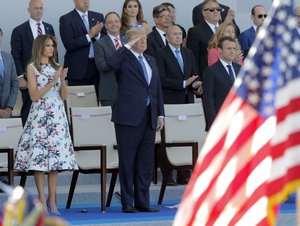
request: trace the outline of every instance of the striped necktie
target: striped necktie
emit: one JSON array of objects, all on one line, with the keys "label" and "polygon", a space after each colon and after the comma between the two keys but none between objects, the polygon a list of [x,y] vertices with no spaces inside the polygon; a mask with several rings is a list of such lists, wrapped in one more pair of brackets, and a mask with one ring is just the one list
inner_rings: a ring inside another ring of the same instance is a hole
[{"label": "striped necktie", "polygon": [[119,39],[117,38],[114,39],[115,43],[115,48],[117,49],[121,48],[120,47]]},{"label": "striped necktie", "polygon": [[41,23],[39,22],[35,24],[37,25],[37,33],[38,37],[39,35],[43,35],[42,28],[41,27]]}]

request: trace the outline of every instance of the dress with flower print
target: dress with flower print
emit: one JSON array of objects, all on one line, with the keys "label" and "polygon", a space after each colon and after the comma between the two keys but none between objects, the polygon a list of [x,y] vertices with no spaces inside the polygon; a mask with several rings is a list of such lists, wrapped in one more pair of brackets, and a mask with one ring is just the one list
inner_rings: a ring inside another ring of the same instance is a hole
[{"label": "dress with flower print", "polygon": [[[25,125],[24,130],[20,139],[17,152],[16,151],[14,168],[18,171],[36,171],[49,172],[67,170],[74,170],[78,169],[77,161],[76,160],[73,145],[71,140],[67,118],[63,102],[60,96],[60,79],[59,79],[55,86],[36,102],[32,102],[29,115]],[[40,72],[31,64],[34,70],[37,80],[37,89],[40,89],[47,85],[52,79],[56,71],[50,64],[41,65],[42,70]]]}]

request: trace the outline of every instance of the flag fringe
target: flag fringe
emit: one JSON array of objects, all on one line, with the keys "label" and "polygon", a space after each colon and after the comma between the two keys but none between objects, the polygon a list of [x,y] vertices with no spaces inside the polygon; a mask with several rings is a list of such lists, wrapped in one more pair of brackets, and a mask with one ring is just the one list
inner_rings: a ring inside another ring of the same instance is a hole
[{"label": "flag fringe", "polygon": [[286,201],[289,195],[290,194],[295,192],[299,189],[300,185],[300,179],[289,182],[285,185],[281,191],[269,197],[268,201],[268,205],[267,209],[268,213],[267,212],[269,224],[272,225],[272,226],[276,224],[276,217],[277,215],[275,211],[275,208],[281,204],[282,202]]}]

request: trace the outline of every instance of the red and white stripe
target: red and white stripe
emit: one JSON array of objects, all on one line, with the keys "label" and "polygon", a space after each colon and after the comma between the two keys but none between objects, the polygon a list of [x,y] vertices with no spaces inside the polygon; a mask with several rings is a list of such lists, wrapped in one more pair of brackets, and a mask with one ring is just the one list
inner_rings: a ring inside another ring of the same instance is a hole
[{"label": "red and white stripe", "polygon": [[185,193],[174,222],[174,226],[193,225],[248,225],[259,225],[266,221],[267,197],[265,196],[266,182],[270,174],[271,163],[269,143],[274,134],[276,121],[274,116],[266,120],[239,97],[232,90],[228,96],[208,135],[189,184]]}]

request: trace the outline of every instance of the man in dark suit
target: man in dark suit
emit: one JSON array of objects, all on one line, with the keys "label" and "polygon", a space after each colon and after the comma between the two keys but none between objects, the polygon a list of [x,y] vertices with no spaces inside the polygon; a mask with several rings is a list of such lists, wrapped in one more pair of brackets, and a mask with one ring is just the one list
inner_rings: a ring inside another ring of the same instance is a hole
[{"label": "man in dark suit", "polygon": [[29,2],[28,11],[30,15],[29,20],[14,28],[11,37],[11,53],[14,59],[18,77],[19,83],[19,87],[22,93],[23,105],[21,111],[21,115],[23,126],[27,119],[30,109],[31,105],[31,101],[28,90],[27,85],[26,72],[26,68],[31,58],[32,54],[32,45],[35,38],[40,34],[44,34],[55,35],[53,27],[49,24],[42,21],[42,18],[44,10],[43,1],[41,0],[30,0]]},{"label": "man in dark suit", "polygon": [[18,86],[18,81],[14,62],[13,57],[8,53],[2,50],[1,51],[1,47],[3,36],[3,32],[1,28],[0,29],[0,118],[6,118],[11,117],[13,108],[14,108],[17,99],[19,84]]},{"label": "man in dark suit", "polygon": [[108,61],[113,54],[118,48],[122,47],[125,41],[123,36],[120,35],[121,21],[119,15],[115,12],[109,12],[105,18],[105,27],[107,31],[107,35],[95,42],[94,46],[95,50],[95,61],[97,69],[100,73],[99,94],[99,98],[102,106],[112,106],[114,102],[117,98],[118,87],[115,74],[113,70],[108,66]]},{"label": "man in dark suit", "polygon": [[121,197],[122,211],[126,213],[149,212],[155,212],[160,211],[150,206],[149,189],[152,177],[154,155],[155,133],[163,128],[164,107],[159,74],[155,59],[147,54],[143,54],[147,47],[147,37],[145,28],[134,28],[126,32],[127,44],[116,51],[108,62],[116,74],[119,87],[118,92],[118,97],[113,106],[112,111],[112,120],[115,125],[116,136],[119,156],[119,175],[121,190]]},{"label": "man in dark suit", "polygon": [[194,54],[195,60],[199,74],[201,81],[202,79],[202,75],[204,70],[208,65],[208,44],[210,40],[214,34],[219,24],[219,21],[221,9],[217,1],[213,0],[206,0],[202,12],[205,20],[200,24],[189,29],[188,32],[187,46]]},{"label": "man in dark suit", "polygon": [[68,68],[68,74],[67,78],[69,86],[84,85],[94,85],[98,96],[99,80],[98,72],[94,60],[94,50],[93,43],[106,34],[106,30],[103,28],[104,18],[102,14],[97,12],[89,11],[89,0],[74,0],[75,9],[61,17],[59,21],[60,25],[60,35],[66,51],[64,59],[64,67]]},{"label": "man in dark suit", "polygon": [[[231,9],[228,6],[221,4],[218,5],[223,9],[221,12],[219,20],[221,20],[218,22],[222,22],[226,20],[228,21],[232,21],[236,26],[236,30],[237,38],[240,33],[240,30],[236,23],[234,19],[235,15],[235,11]],[[205,5],[207,1],[203,1],[203,2],[193,8],[193,14],[192,19],[193,21],[193,25],[196,26],[204,22],[205,19],[204,18],[202,12],[204,8],[203,6]]]},{"label": "man in dark suit", "polygon": [[[194,103],[194,95],[195,91],[199,96],[202,92],[201,82],[197,80],[198,74],[194,58],[192,51],[186,48],[181,47],[182,41],[182,31],[178,25],[172,25],[167,28],[166,36],[168,43],[166,46],[158,50],[156,57],[158,65],[160,75],[161,79],[164,102],[166,104],[177,104]],[[178,170],[177,175],[177,184],[187,184],[189,179],[190,175],[189,171],[183,170]],[[172,172],[169,172],[168,185],[176,184],[172,177]],[[161,168],[163,173],[164,173],[166,163],[161,162],[162,166]],[[161,157],[162,162],[163,157]]]},{"label": "man in dark suit", "polygon": [[163,5],[159,5],[153,8],[153,18],[155,22],[156,27],[155,25],[152,29],[152,32],[148,34],[147,39],[147,49],[145,53],[146,53],[152,56],[155,56],[155,52],[166,45],[166,39],[165,34],[167,29],[172,23],[171,19],[170,12],[167,6]]},{"label": "man in dark suit", "polygon": [[214,120],[226,97],[230,90],[239,71],[241,66],[238,64],[233,62],[235,54],[236,48],[236,40],[230,37],[225,36],[219,39],[218,46],[218,50],[221,55],[220,59],[213,65],[207,68],[203,78],[203,104],[206,121],[206,131],[209,130]]},{"label": "man in dark suit", "polygon": [[261,26],[266,18],[267,17],[267,13],[265,8],[261,5],[255,5],[251,10],[251,19],[253,23],[251,27],[244,31],[238,36],[238,40],[240,44],[242,50],[244,54],[244,57],[246,57],[256,37],[256,35],[257,27]]}]

